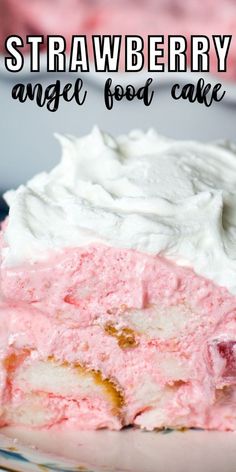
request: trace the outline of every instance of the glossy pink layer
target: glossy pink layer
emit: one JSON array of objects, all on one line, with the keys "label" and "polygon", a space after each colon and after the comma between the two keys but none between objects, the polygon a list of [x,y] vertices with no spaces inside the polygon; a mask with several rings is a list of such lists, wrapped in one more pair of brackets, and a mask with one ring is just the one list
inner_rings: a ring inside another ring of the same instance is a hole
[{"label": "glossy pink layer", "polygon": [[[235,58],[236,45],[235,41],[236,25],[235,19],[236,15],[236,0],[227,0],[223,3],[219,0],[208,0],[203,3],[198,0],[147,0],[115,0],[111,2],[106,0],[96,0],[92,1],[84,0],[1,0],[0,32],[0,44],[3,51],[6,36],[18,34],[23,37],[27,35],[63,35],[67,40],[69,48],[72,35],[85,34],[89,37],[94,34],[142,35],[145,39],[146,35],[185,35],[190,45],[190,35],[203,35],[210,36],[214,34],[232,34],[233,38],[229,56],[227,74],[223,74],[232,79],[236,78]],[[217,73],[216,60],[213,45],[211,43],[211,71]]]},{"label": "glossy pink layer", "polygon": [[[151,256],[130,250],[123,250],[101,246],[91,246],[78,249],[68,249],[52,257],[45,262],[12,269],[1,268],[3,300],[0,311],[0,354],[1,358],[0,379],[1,424],[28,424],[36,427],[49,426],[60,423],[79,428],[94,429],[102,427],[118,429],[125,425],[134,424],[146,429],[169,427],[198,427],[211,429],[236,430],[236,297],[231,296],[226,290],[195,274],[192,270],[174,265],[160,257]],[[35,412],[29,418],[29,411]]]}]

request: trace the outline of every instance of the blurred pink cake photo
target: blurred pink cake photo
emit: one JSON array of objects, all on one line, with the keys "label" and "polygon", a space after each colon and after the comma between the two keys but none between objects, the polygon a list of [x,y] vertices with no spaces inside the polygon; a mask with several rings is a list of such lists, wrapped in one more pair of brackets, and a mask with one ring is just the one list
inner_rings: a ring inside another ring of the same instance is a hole
[{"label": "blurred pink cake photo", "polygon": [[153,129],[146,132],[136,131],[114,138],[95,127],[91,134],[82,138],[59,136],[63,151],[61,162],[51,172],[38,174],[26,184],[4,194],[9,207],[9,216],[2,225],[1,239],[0,364],[0,426],[19,425],[34,428],[50,428],[55,425],[69,428],[94,430],[104,428],[118,431],[129,424],[147,430],[170,428],[198,428],[220,430],[236,430],[236,153],[235,146],[224,142],[206,143],[174,140],[160,136]]},{"label": "blurred pink cake photo", "polygon": [[[211,35],[232,35],[232,41],[228,56],[228,63],[227,72],[220,73],[220,77],[235,81],[236,77],[236,0],[208,0],[204,2],[196,0],[103,0],[1,0],[0,31],[0,49],[3,53],[6,38],[11,35],[19,35],[25,39],[27,35],[63,35],[67,42],[67,47],[70,47],[72,35],[86,35],[89,39],[93,35],[139,35],[144,38],[145,50],[147,46],[147,35],[181,35],[186,37],[189,47],[191,43],[191,35],[204,35],[210,38],[211,45],[209,53],[211,70],[212,74],[217,74],[217,59]],[[124,69],[124,53],[122,49],[122,68]],[[166,44],[164,57],[168,56],[168,48]],[[89,51],[92,59],[92,48],[90,40]],[[188,49],[188,63],[190,64],[190,53]]]}]

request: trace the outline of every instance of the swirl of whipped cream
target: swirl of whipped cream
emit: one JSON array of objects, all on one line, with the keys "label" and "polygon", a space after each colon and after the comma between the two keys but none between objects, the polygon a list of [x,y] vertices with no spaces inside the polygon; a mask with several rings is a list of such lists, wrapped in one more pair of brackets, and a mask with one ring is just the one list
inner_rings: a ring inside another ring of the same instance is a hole
[{"label": "swirl of whipped cream", "polygon": [[8,224],[4,233],[3,266],[11,266],[43,259],[52,251],[94,243],[101,243],[117,247],[134,249],[149,253],[163,255],[179,264],[192,267],[195,272],[208,278],[236,293],[236,147],[222,142],[205,144],[192,141],[176,141],[162,137],[153,130],[147,132],[135,131],[115,139],[95,128],[91,134],[82,138],[58,136],[63,148],[62,160],[51,172],[39,174],[16,190],[7,192],[5,198],[10,208]]}]

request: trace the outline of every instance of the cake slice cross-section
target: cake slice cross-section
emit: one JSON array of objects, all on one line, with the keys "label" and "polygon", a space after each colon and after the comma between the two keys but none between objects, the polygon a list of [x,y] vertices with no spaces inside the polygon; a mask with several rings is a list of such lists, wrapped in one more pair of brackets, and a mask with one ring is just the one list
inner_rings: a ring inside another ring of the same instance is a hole
[{"label": "cake slice cross-section", "polygon": [[198,428],[236,431],[236,264],[235,260],[236,216],[236,159],[234,147],[223,143],[204,144],[190,141],[176,141],[162,137],[152,130],[145,133],[137,131],[115,139],[96,128],[85,138],[60,137],[63,149],[62,161],[50,173],[41,173],[14,191],[8,191],[5,197],[10,209],[1,231],[0,373],[0,425],[22,425],[34,428],[48,428],[56,425],[78,429],[93,429],[107,428],[115,430],[132,425],[148,430],[167,428]]}]

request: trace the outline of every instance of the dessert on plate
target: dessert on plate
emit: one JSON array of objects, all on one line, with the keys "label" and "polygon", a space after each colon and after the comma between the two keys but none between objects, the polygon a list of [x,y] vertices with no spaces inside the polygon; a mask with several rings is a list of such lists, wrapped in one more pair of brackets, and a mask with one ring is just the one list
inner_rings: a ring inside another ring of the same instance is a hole
[{"label": "dessert on plate", "polygon": [[9,216],[2,225],[1,238],[0,365],[0,425],[21,425],[39,428],[59,425],[81,429],[109,428],[117,431],[127,425],[135,425],[147,430],[159,428],[187,428],[194,427],[223,430],[236,430],[236,160],[235,146],[221,142],[204,144],[192,141],[177,141],[159,136],[153,129],[147,132],[135,131],[115,139],[95,128],[90,135],[79,139],[69,136],[59,137],[63,149],[62,160],[51,172],[38,174],[26,184],[4,194],[10,208]]}]

